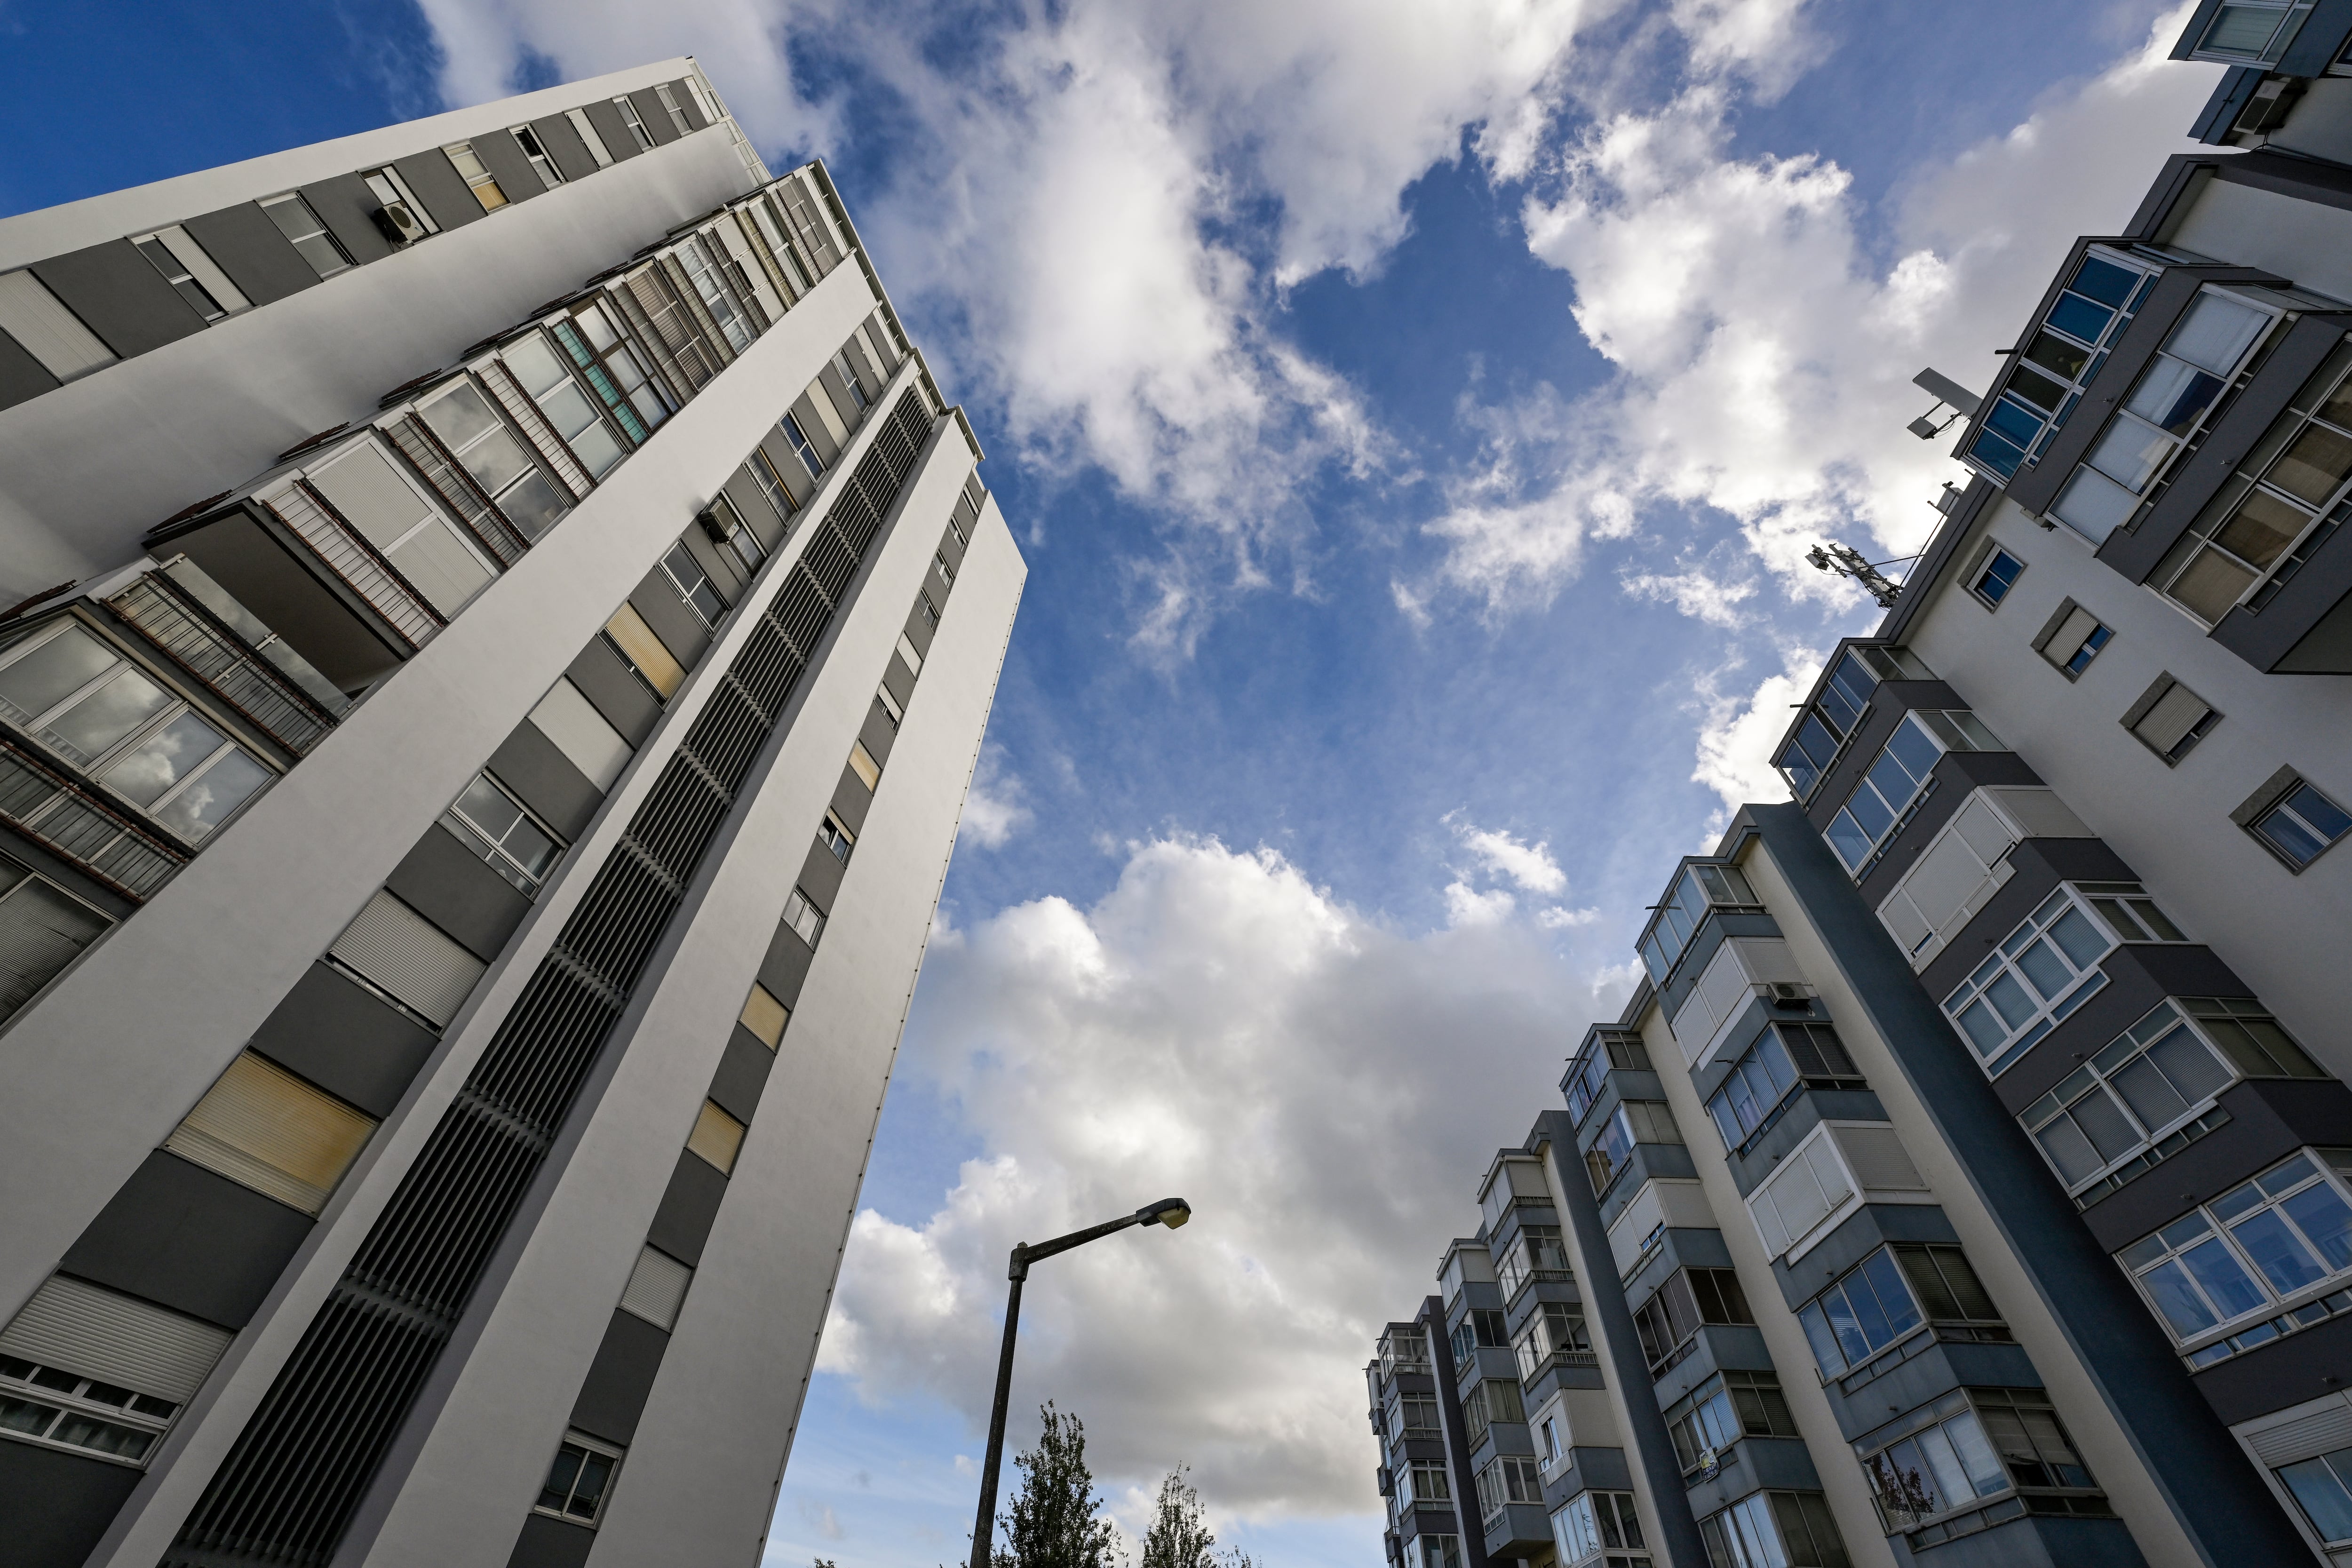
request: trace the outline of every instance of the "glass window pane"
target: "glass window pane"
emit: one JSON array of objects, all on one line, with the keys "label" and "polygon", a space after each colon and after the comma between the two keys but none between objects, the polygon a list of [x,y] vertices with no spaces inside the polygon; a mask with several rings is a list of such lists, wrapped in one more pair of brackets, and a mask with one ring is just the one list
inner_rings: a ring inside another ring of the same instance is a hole
[{"label": "glass window pane", "polygon": [[157,715],[173,701],[170,695],[138,671],[127,668],[48,722],[45,731],[86,760],[93,759]]},{"label": "glass window pane", "polygon": [[2216,534],[2216,542],[2257,568],[2268,568],[2310,523],[2309,515],[2257,489]]},{"label": "glass window pane", "polygon": [[0,670],[0,697],[26,722],[44,713],[120,661],[116,654],[95,637],[75,626]]},{"label": "glass window pane", "polygon": [[461,450],[470,442],[500,425],[498,418],[476,387],[463,383],[419,410],[422,419],[451,450]]},{"label": "glass window pane", "polygon": [[2301,784],[2290,794],[2284,804],[2314,828],[2332,841],[2352,831],[2352,816],[2308,784]]},{"label": "glass window pane", "polygon": [[126,753],[106,771],[106,784],[142,807],[148,806],[226,743],[220,732],[193,712],[184,713]]},{"label": "glass window pane", "polygon": [[2176,444],[2171,437],[2150,424],[2138,419],[2124,416],[2114,421],[2094,447],[2088,459],[2099,471],[2134,493],[2140,491]]},{"label": "glass window pane", "polygon": [[2192,1103],[2216,1092],[2231,1080],[2231,1074],[2187,1027],[2177,1026],[2150,1048],[2147,1058],[2158,1066],[2185,1100]]},{"label": "glass window pane", "polygon": [[2209,548],[2200,552],[2165,592],[2209,624],[2217,622],[2234,606],[2257,575],[2252,570],[2216,551]]},{"label": "glass window pane", "polygon": [[2352,1498],[2326,1457],[2304,1460],[2280,1468],[2276,1472],[2305,1511],[2315,1532],[2329,1542],[2352,1538]]},{"label": "glass window pane", "polygon": [[1840,810],[1824,835],[1832,847],[1850,871],[1861,866],[1868,858],[1873,841],[1872,836],[1865,832],[1853,816],[1851,809]]},{"label": "glass window pane", "polygon": [[2140,1057],[2115,1075],[2111,1081],[2145,1128],[2152,1132],[2164,1128],[2187,1112],[2189,1104],[2147,1056]]},{"label": "glass window pane", "polygon": [[570,378],[554,352],[536,334],[521,338],[501,349],[500,355],[505,363],[525,388],[536,398]]},{"label": "glass window pane", "polygon": [[508,518],[528,537],[536,540],[559,520],[570,504],[541,470],[533,467],[512,487],[497,497],[498,503]]},{"label": "glass window pane", "polygon": [[2094,255],[2086,255],[2068,289],[2110,306],[2121,307],[2129,297],[2131,290],[2140,280],[2140,274]]},{"label": "glass window pane", "polygon": [[2210,1237],[2185,1250],[2179,1258],[2225,1320],[2266,1306],[2268,1298],[2230,1250],[2217,1237]]},{"label": "glass window pane", "polygon": [[1863,1264],[1857,1273],[1868,1279],[1885,1312],[1891,1338],[1907,1332],[1922,1321],[1918,1309],[1891,1253],[1882,1249]]},{"label": "glass window pane", "polygon": [[2227,376],[2270,319],[2251,305],[2210,290],[2202,291],[2170,336],[2164,350],[2218,376]]},{"label": "glass window pane", "polygon": [[2039,1131],[2035,1136],[2063,1181],[2070,1186],[2090,1176],[2105,1162],[2070,1118],[2061,1117]]},{"label": "glass window pane", "polygon": [[2106,938],[2077,907],[2071,907],[2048,928],[2049,937],[2078,970],[2086,968],[2107,950],[2109,943]]},{"label": "glass window pane", "polygon": [[1979,1055],[1989,1058],[1998,1050],[2009,1033],[2009,1026],[1999,1018],[1986,1002],[1979,1000],[1971,1004],[1958,1015],[1957,1020]]},{"label": "glass window pane", "polygon": [[2284,1201],[2281,1206],[2321,1255],[2331,1271],[2352,1268],[2352,1210],[2334,1188],[2323,1184],[2307,1189]]},{"label": "glass window pane", "polygon": [[2182,1263],[2173,1259],[2140,1276],[2159,1313],[2166,1320],[2177,1336],[2184,1340],[2215,1325],[2220,1321],[2196,1291]]},{"label": "glass window pane", "polygon": [[1899,763],[1910,780],[1924,784],[1941,755],[1941,749],[1922,726],[1916,715],[1910,715],[1895,731],[1887,742],[1886,752]]},{"label": "glass window pane", "polygon": [[1949,1437],[1977,1495],[1987,1495],[2004,1489],[2009,1483],[1990,1443],[1986,1437],[1974,1413],[1964,1413],[1945,1424],[1943,1429]]},{"label": "glass window pane", "polygon": [[2022,1026],[2036,1012],[2036,1004],[2009,971],[2004,970],[1994,977],[1985,989],[1984,998],[2000,1016],[2008,1029],[2013,1030]]},{"label": "glass window pane", "polygon": [[2090,358],[2089,350],[2044,331],[2038,331],[2026,354],[2027,360],[2052,371],[2067,383],[2078,382]]},{"label": "glass window pane", "polygon": [[2115,313],[2076,295],[2063,294],[2052,310],[2048,319],[2052,326],[2087,343],[2097,343]]},{"label": "glass window pane", "polygon": [[205,837],[273,776],[268,769],[241,751],[231,750],[156,813],[156,819],[191,843]]},{"label": "glass window pane", "polygon": [[518,477],[531,469],[532,462],[520,441],[510,432],[501,427],[487,433],[459,455],[461,462],[486,492],[495,497]]},{"label": "glass window pane", "polygon": [[2073,1121],[2099,1153],[2101,1164],[2117,1158],[2142,1142],[2144,1134],[2128,1121],[2107,1089],[2095,1089],[2070,1108],[2069,1115],[2060,1121]]},{"label": "glass window pane", "polygon": [[2276,1291],[2283,1296],[2326,1277],[2328,1272],[2275,1209],[2262,1211],[2231,1226],[2231,1231]]},{"label": "glass window pane", "polygon": [[2054,999],[2074,981],[2074,974],[2045,941],[2037,940],[2027,946],[2016,958],[2017,967],[2038,994],[2044,1000]]},{"label": "glass window pane", "polygon": [[2313,424],[2297,437],[2265,477],[2266,481],[2316,507],[2326,501],[2352,470],[2352,438],[2325,426]]}]

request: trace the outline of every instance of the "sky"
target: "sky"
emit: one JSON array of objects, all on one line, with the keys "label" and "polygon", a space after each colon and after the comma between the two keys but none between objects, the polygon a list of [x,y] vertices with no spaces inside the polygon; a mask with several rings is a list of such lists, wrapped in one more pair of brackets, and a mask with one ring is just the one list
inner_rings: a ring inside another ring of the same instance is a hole
[{"label": "sky", "polygon": [[220,5],[0,1],[0,126],[26,155],[0,163],[0,213],[13,213],[654,58],[693,53],[773,167],[824,156],[911,334],[989,450],[983,469],[1032,571],[768,1548],[769,1564],[924,1568],[965,1558],[1010,1247],[1181,1194],[1196,1210],[1184,1231],[1134,1231],[1039,1267],[1024,1301],[1013,1443],[1030,1441],[1045,1398],[1081,1416],[1113,1516],[1139,1531],[1160,1474],[1188,1465],[1221,1536],[1272,1568],[1376,1563],[1380,1521],[1360,1370],[1383,1323],[1414,1311],[1496,1148],[1522,1142],[1588,1023],[1615,1015],[1633,980],[1632,942],[1678,856],[1708,848],[1738,802],[1787,798],[1764,758],[1835,638],[1868,630],[1876,608],[1803,560],[1828,539],[1886,561],[1920,549],[1956,462],[1902,429],[1931,402],[1909,379],[1927,364],[1980,388],[2075,235],[2119,228],[2212,88],[2217,69],[2164,59],[2185,12],[2140,0],[1974,0],[1963,12],[1885,0],[1011,0],[919,5],[907,0],[249,0]]}]

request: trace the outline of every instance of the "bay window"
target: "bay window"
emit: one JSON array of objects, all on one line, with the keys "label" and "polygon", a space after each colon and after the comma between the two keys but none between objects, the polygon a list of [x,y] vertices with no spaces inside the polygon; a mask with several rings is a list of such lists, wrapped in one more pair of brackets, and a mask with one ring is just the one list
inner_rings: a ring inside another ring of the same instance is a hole
[{"label": "bay window", "polygon": [[1698,1522],[1712,1568],[1848,1568],[1850,1561],[1823,1496],[1817,1492],[1759,1491]]},{"label": "bay window", "polygon": [[1552,1516],[1552,1530],[1561,1568],[1648,1568],[1652,1559],[1646,1555],[1618,1554],[1619,1549],[1640,1550],[1645,1545],[1633,1492],[1586,1491]]},{"label": "bay window", "polygon": [[1979,431],[1962,457],[1996,483],[2006,484],[2032,456],[2037,456],[2071,414],[2158,275],[2149,261],[2108,247],[2093,247],[2086,252],[1982,416]]},{"label": "bay window", "polygon": [[517,530],[527,539],[539,539],[567,508],[570,502],[541,469],[522,442],[492,408],[488,399],[470,380],[459,380],[417,408],[419,417]]},{"label": "bay window", "polygon": [[1761,908],[1759,901],[1737,867],[1727,864],[1692,864],[1677,878],[1637,946],[1655,983],[1663,984],[1711,907]]},{"label": "bay window", "polygon": [[1879,1431],[1856,1447],[1887,1534],[1915,1531],[1931,1520],[2017,1490],[2028,1493],[2032,1511],[2103,1515],[2110,1511],[2050,1403],[2034,1391],[1959,1390]]},{"label": "bay window", "polygon": [[1737,1061],[1707,1104],[1728,1152],[1738,1153],[1799,1087],[1860,1087],[1862,1079],[1833,1030],[1822,1023],[1771,1024]]},{"label": "bay window", "polygon": [[1505,1300],[1515,1299],[1519,1289],[1532,1279],[1548,1276],[1565,1277],[1570,1269],[1558,1226],[1523,1226],[1497,1268],[1497,1281]]},{"label": "bay window", "polygon": [[500,347],[500,358],[590,476],[601,478],[624,458],[627,450],[546,339],[535,331]]},{"label": "bay window", "polygon": [[[2330,1292],[2352,1273],[2352,1204],[2346,1201],[2352,1153],[2333,1151],[2324,1158],[2305,1150],[2198,1208],[2117,1255],[2158,1315],[2200,1366],[2276,1337],[2283,1328],[2268,1321],[2214,1341],[2212,1331],[2241,1325],[2243,1320]],[[2333,1315],[2333,1309],[2293,1316],[2292,1327]]]},{"label": "bay window", "polygon": [[1799,1319],[1824,1377],[1836,1378],[1864,1363],[1927,1322],[1956,1325],[1967,1331],[1964,1337],[1985,1337],[1973,1326],[2000,1324],[2001,1320],[1960,1248],[1947,1245],[1896,1243],[1878,1249],[1799,1310]]},{"label": "bay window", "polygon": [[1730,1370],[1715,1373],[1669,1412],[1668,1426],[1683,1474],[1714,1473],[1732,1447],[1747,1436],[1798,1437],[1799,1432],[1776,1377],[1767,1373]]},{"label": "bay window", "polygon": [[1604,1194],[1628,1163],[1636,1142],[1679,1144],[1683,1142],[1666,1103],[1648,1101],[1624,1101],[1603,1125],[1601,1136],[1586,1153],[1587,1167],[1596,1195]]},{"label": "bay window", "polygon": [[1823,834],[1849,872],[1858,879],[1929,789],[1933,769],[1946,751],[1995,751],[2006,749],[1969,710],[1916,710],[1906,713]]},{"label": "bay window", "polygon": [[2062,887],[2008,934],[1987,959],[1944,999],[1942,1008],[1977,1055],[1986,1073],[1996,1076],[2105,984],[2105,973],[2094,966],[2116,942],[2092,917],[2070,889]]},{"label": "bay window", "polygon": [[1570,1356],[1590,1356],[1591,1350],[1588,1331],[1580,1312],[1568,1303],[1546,1302],[1523,1328],[1513,1348],[1522,1384],[1532,1381],[1558,1358],[1563,1365]]}]

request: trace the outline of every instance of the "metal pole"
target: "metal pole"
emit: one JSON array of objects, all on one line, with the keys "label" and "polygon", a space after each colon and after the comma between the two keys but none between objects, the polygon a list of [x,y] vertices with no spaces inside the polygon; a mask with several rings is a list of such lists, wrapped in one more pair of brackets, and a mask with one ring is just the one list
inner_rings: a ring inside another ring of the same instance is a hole
[{"label": "metal pole", "polygon": [[980,1497],[972,1537],[970,1568],[988,1568],[993,1532],[993,1516],[1007,1415],[1022,1289],[1027,1270],[1026,1248],[1016,1245],[1011,1256],[1007,1308],[988,1440],[982,1471]]}]

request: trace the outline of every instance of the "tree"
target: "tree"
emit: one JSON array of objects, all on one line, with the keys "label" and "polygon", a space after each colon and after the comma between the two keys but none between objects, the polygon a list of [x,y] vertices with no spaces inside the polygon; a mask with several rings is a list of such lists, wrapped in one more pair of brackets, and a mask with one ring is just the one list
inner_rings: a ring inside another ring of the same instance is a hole
[{"label": "tree", "polygon": [[1186,1469],[1181,1465],[1164,1479],[1156,1501],[1154,1514],[1143,1545],[1141,1568],[1216,1568],[1217,1559],[1211,1553],[1216,1539],[1209,1531],[1197,1491],[1185,1480]]},{"label": "tree", "polygon": [[1035,1448],[1014,1458],[1022,1475],[1022,1488],[1013,1500],[1011,1511],[997,1521],[1005,1543],[993,1557],[1004,1568],[1119,1568],[1114,1525],[1099,1513],[1102,1500],[1094,1494],[1092,1474],[1086,1462],[1084,1424],[1075,1414],[1063,1415],[1051,1401],[1040,1408],[1044,1425]]}]

